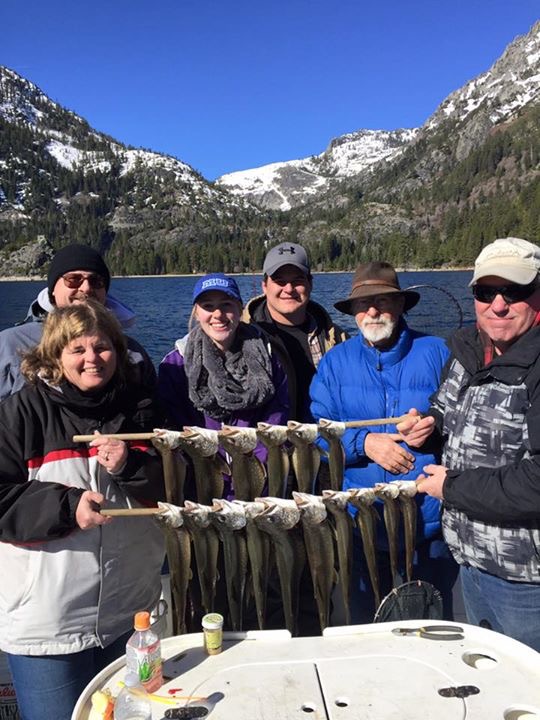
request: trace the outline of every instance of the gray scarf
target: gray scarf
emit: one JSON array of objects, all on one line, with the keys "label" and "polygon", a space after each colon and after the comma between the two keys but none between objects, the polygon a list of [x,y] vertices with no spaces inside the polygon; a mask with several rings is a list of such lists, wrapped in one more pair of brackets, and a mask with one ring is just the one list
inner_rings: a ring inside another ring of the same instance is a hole
[{"label": "gray scarf", "polygon": [[224,420],[236,411],[261,407],[273,397],[275,392],[272,376],[271,360],[264,341],[257,329],[244,323],[240,323],[231,349],[223,354],[198,325],[189,334],[184,353],[184,366],[188,382],[190,400],[198,410],[217,420]]}]

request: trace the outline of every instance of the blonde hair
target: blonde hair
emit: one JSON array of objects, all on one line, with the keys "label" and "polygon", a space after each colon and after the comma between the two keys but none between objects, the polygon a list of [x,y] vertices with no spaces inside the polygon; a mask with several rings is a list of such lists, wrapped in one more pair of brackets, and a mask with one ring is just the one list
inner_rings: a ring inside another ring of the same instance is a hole
[{"label": "blonde hair", "polygon": [[120,325],[112,313],[101,304],[89,299],[87,302],[54,309],[46,318],[41,339],[37,346],[23,355],[21,370],[25,378],[34,384],[40,377],[56,386],[64,377],[64,373],[61,358],[63,350],[74,340],[82,336],[99,333],[105,335],[110,341],[117,355],[116,376],[122,385],[129,379],[131,372],[126,340]]}]

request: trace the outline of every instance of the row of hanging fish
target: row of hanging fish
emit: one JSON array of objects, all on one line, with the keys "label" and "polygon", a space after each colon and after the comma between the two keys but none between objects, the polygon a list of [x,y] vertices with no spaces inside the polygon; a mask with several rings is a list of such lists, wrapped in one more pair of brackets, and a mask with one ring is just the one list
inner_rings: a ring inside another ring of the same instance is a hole
[{"label": "row of hanging fish", "polygon": [[[225,425],[219,430],[186,426],[183,431],[155,430],[156,436],[153,442],[163,454],[178,449],[190,457],[193,464],[198,502],[206,504],[223,493],[223,474],[233,477],[235,499],[250,501],[262,494],[266,485],[268,495],[275,497],[290,497],[291,489],[289,479],[292,464],[297,491],[309,493],[324,489],[340,490],[343,484],[344,464],[344,452],[340,439],[346,428],[344,423],[321,419],[319,424],[290,421],[286,427],[259,422],[257,428],[229,426]],[[328,441],[329,449],[327,454],[329,478],[321,478],[318,487],[317,481],[321,464],[321,451],[314,442],[319,435]],[[268,450],[266,467],[253,452],[260,441]],[[165,472],[175,473],[169,462],[165,463]],[[227,460],[219,453],[220,448],[226,453]]]},{"label": "row of hanging fish", "polygon": [[377,607],[380,600],[375,538],[376,524],[381,520],[373,505],[376,498],[384,500],[384,514],[393,576],[398,577],[398,529],[403,516],[407,579],[412,579],[412,563],[416,534],[416,484],[412,481],[396,481],[368,488],[323,491],[322,496],[293,491],[293,499],[266,496],[247,501],[215,498],[208,504],[185,501],[182,506],[169,503],[159,503],[161,524],[166,534],[176,619],[175,632],[185,632],[186,602],[190,580],[191,555],[193,551],[202,607],[206,613],[214,610],[218,577],[218,556],[222,553],[229,620],[232,631],[245,629],[243,615],[249,597],[254,599],[258,628],[265,629],[267,596],[270,574],[274,565],[277,570],[286,628],[295,636],[298,627],[300,579],[306,563],[310,571],[321,631],[329,625],[332,593],[336,582],[340,583],[346,624],[351,622],[349,600],[353,554],[353,520],[347,508],[349,502],[357,509],[356,522],[362,538],[363,548]]}]

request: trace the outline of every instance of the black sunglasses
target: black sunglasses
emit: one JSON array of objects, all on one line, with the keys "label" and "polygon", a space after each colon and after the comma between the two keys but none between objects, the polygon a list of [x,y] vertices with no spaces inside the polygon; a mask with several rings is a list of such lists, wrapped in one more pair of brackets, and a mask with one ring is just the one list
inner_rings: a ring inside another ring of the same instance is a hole
[{"label": "black sunglasses", "polygon": [[80,273],[69,273],[62,276],[62,277],[66,286],[71,289],[78,289],[86,280],[92,289],[101,289],[105,287],[105,280],[101,275],[95,274],[84,275]]},{"label": "black sunglasses", "polygon": [[480,302],[489,304],[493,302],[497,295],[501,295],[507,304],[511,304],[525,300],[532,295],[539,286],[535,281],[527,285],[513,284],[502,286],[474,285],[472,291],[474,298]]}]

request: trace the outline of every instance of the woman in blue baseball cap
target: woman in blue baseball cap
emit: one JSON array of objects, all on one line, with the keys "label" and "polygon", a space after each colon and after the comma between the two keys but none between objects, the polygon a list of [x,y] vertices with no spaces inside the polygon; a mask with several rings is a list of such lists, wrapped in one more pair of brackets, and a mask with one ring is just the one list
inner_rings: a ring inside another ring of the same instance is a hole
[{"label": "woman in blue baseball cap", "polygon": [[[241,322],[243,304],[238,285],[234,279],[221,273],[212,273],[200,278],[195,284],[193,292],[193,307],[188,335],[176,341],[174,349],[165,356],[159,367],[158,393],[172,429],[182,429],[185,425],[221,429],[222,424],[256,428],[258,422],[285,424],[288,418],[289,403],[286,376],[275,354],[271,353],[269,345],[258,326]],[[230,478],[225,478],[224,498],[234,498],[234,489]],[[254,452],[262,462],[266,461],[266,449],[260,442]]]}]

